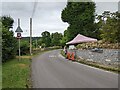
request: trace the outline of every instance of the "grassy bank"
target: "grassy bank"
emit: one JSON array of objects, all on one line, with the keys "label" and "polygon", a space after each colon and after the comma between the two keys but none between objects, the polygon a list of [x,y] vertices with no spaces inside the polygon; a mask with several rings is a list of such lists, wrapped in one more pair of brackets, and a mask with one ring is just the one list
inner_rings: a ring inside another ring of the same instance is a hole
[{"label": "grassy bank", "polygon": [[[116,72],[116,73],[120,73],[120,68],[119,67],[117,68],[111,66],[103,65],[103,64],[91,61],[88,61],[84,59],[77,58],[75,61],[79,63],[85,64],[90,66],[102,69],[109,71]],[[62,57],[63,55],[65,58],[65,55],[63,50],[61,50]]]},{"label": "grassy bank", "polygon": [[31,72],[30,68],[31,64],[31,58],[37,56],[35,55],[39,55],[43,53],[49,51],[54,50],[57,48],[53,48],[51,49],[43,49],[45,50],[38,49],[33,51],[33,55],[31,56],[21,56],[21,60],[19,62],[18,60],[18,56],[15,57],[17,58],[8,61],[2,64],[2,88],[31,88],[32,84],[31,83],[31,75],[30,77]]},{"label": "grassy bank", "polygon": [[11,60],[7,62],[2,65],[2,88],[23,88],[30,87],[30,81],[29,83],[30,79],[29,81],[30,75],[30,58],[21,58],[20,62],[19,60],[18,62],[18,58]]},{"label": "grassy bank", "polygon": [[0,63],[0,90],[2,89],[2,65]]}]

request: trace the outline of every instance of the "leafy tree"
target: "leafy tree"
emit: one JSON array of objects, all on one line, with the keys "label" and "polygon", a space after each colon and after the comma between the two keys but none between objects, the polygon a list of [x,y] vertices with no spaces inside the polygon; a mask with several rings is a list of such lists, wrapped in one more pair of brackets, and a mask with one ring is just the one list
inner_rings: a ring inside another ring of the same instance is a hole
[{"label": "leafy tree", "polygon": [[12,35],[14,35],[12,31],[8,31],[4,26],[2,29],[2,61],[5,61],[9,59],[14,58],[15,54],[16,56],[17,46],[17,42],[14,36]]},{"label": "leafy tree", "polygon": [[41,36],[38,40],[38,45],[40,45],[41,47],[42,43],[42,39]]},{"label": "leafy tree", "polygon": [[13,25],[13,21],[14,22],[12,18],[7,16],[3,16],[3,18],[2,16],[0,21],[2,22],[2,60],[3,62],[8,60],[9,59],[14,58],[16,54],[17,48],[17,40],[15,39],[13,31],[9,31],[10,27],[11,29]]},{"label": "leafy tree", "polygon": [[41,36],[42,34],[42,43],[46,44],[45,45],[45,47],[49,47],[51,44],[51,42],[50,33],[48,31],[42,32]]},{"label": "leafy tree", "polygon": [[74,2],[67,2],[67,5],[62,12],[62,13],[61,17],[63,22],[67,22],[69,25],[68,29],[67,29],[68,31],[67,36],[68,40],[69,40],[73,39],[76,35],[80,33],[81,34],[88,36],[92,36],[93,38],[93,33],[92,33],[95,29],[94,21],[95,17],[94,13],[95,11],[95,3],[93,2],[76,2],[78,3]]},{"label": "leafy tree", "polygon": [[[29,41],[25,40],[21,40],[21,55],[27,55],[29,52]],[[19,53],[18,49],[17,51],[17,55]]]},{"label": "leafy tree", "polygon": [[60,41],[62,38],[62,34],[57,32],[53,33],[51,35],[51,42],[52,46],[59,46],[60,45]]},{"label": "leafy tree", "polygon": [[[2,58],[2,23],[0,18],[0,58]],[[1,18],[1,17],[0,17]]]},{"label": "leafy tree", "polygon": [[[118,12],[112,13],[111,13],[108,11],[104,11],[101,16],[100,14],[98,17],[99,22],[97,23],[101,26],[99,27],[100,29],[100,33],[101,31],[100,37],[101,37],[103,41],[111,43],[114,43],[119,41],[118,37],[119,38],[120,31],[119,33],[119,24],[120,26],[119,22],[120,24],[119,17],[119,13]],[[106,21],[105,19],[106,17]]]},{"label": "leafy tree", "polygon": [[68,42],[67,36],[68,30],[66,30],[65,29],[64,34],[61,40],[60,41],[61,45],[64,46],[66,45],[66,42]]},{"label": "leafy tree", "polygon": [[4,27],[9,29],[12,28],[14,21],[10,16],[2,16],[1,18],[2,24]]},{"label": "leafy tree", "polygon": [[[116,26],[118,26],[116,28],[117,30],[116,34],[117,38],[116,38],[118,43],[120,43],[120,13],[118,12],[116,12],[116,16],[117,22]],[[120,5],[120,0],[119,3]]]}]

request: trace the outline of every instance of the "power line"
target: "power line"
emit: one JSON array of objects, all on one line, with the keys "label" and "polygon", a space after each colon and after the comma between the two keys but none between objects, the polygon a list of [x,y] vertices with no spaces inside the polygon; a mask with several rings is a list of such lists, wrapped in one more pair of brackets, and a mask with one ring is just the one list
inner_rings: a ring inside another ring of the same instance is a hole
[{"label": "power line", "polygon": [[33,8],[32,15],[31,17],[33,18],[36,10],[38,1],[36,0],[35,0]]}]

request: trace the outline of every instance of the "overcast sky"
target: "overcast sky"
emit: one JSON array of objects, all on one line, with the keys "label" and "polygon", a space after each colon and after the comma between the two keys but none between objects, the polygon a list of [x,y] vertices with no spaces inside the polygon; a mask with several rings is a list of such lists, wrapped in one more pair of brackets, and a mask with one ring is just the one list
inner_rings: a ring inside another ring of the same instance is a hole
[{"label": "overcast sky", "polygon": [[[62,33],[67,29],[68,25],[67,23],[62,22],[61,17],[61,11],[65,8],[66,4],[66,2],[40,2],[36,3],[32,2],[5,2],[3,3],[2,4],[2,15],[10,15],[14,20],[14,21],[13,31],[15,31],[17,27],[17,19],[20,18],[20,25],[23,31],[22,36],[29,36],[29,26],[30,28],[29,22],[30,17],[34,18],[33,19],[33,36],[41,36],[41,32],[45,31],[49,31],[51,33],[58,32]],[[118,2],[96,2],[96,12],[97,14],[101,14],[104,10],[111,10],[109,11],[114,12],[118,10]],[[33,13],[34,11],[34,15]]]}]

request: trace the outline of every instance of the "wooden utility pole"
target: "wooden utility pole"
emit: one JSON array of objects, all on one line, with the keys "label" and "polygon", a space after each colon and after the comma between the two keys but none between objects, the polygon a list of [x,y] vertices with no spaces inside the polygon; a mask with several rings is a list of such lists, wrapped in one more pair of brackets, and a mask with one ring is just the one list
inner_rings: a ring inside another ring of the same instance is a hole
[{"label": "wooden utility pole", "polygon": [[30,55],[32,55],[32,18],[30,18]]}]

